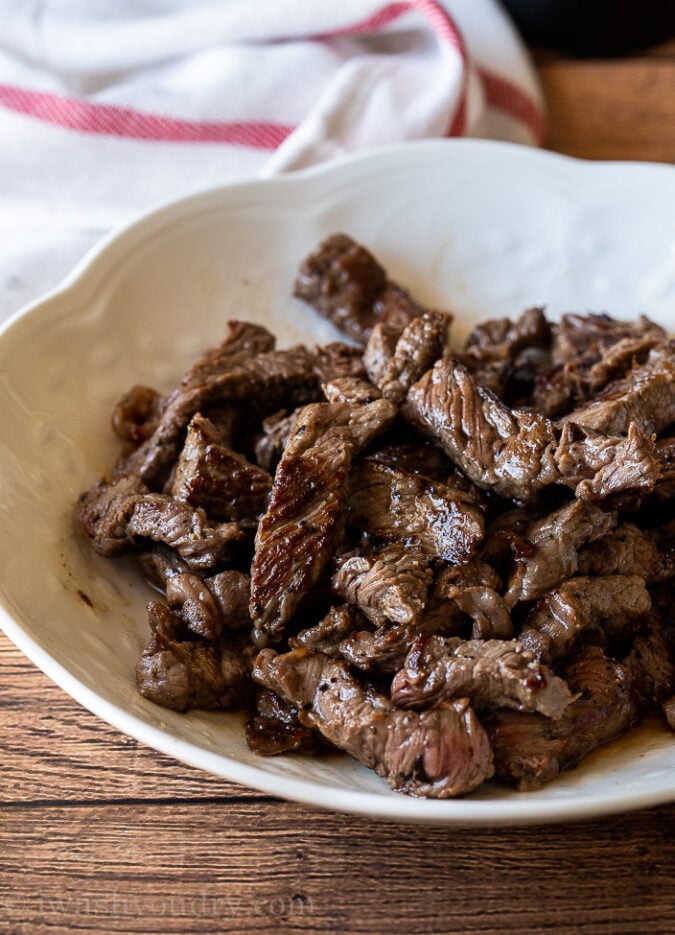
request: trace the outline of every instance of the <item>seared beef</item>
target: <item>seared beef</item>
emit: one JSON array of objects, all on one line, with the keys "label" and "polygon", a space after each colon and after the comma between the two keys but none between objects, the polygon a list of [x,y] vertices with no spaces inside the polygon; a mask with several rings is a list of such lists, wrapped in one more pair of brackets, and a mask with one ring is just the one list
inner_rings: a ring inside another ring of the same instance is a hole
[{"label": "seared beef", "polygon": [[294,428],[297,418],[297,410],[289,414],[283,409],[262,421],[263,434],[255,444],[255,454],[257,462],[260,466],[269,472],[274,472],[287,441]]},{"label": "seared beef", "polygon": [[212,377],[218,376],[231,370],[233,366],[252,355],[262,354],[275,350],[275,338],[265,327],[248,322],[232,320],[228,322],[227,334],[219,345],[205,351],[183,376],[180,383],[182,389],[201,386]]},{"label": "seared beef", "polygon": [[466,368],[451,358],[443,358],[410,390],[403,408],[404,414],[419,430],[435,439],[466,475],[479,486],[520,501],[531,501],[542,488],[558,480],[559,475],[554,461],[555,437],[552,423],[536,413],[524,410],[510,410],[491,392],[478,384]]},{"label": "seared beef", "polygon": [[429,481],[425,478],[372,461],[365,461],[353,467],[352,476],[352,491],[349,504],[349,523],[383,540],[405,542],[430,557],[458,563],[465,562],[473,555],[483,536],[483,517],[472,498],[455,488]]},{"label": "seared beef", "polygon": [[634,368],[623,378],[607,385],[601,393],[583,407],[574,410],[564,417],[564,421],[571,421],[583,428],[615,436],[626,434],[630,425],[634,424],[648,435],[662,431],[675,421],[675,370],[672,351],[667,348],[659,348],[651,351],[647,360],[643,365]]},{"label": "seared beef", "polygon": [[322,388],[327,401],[331,403],[347,403],[353,406],[368,404],[380,398],[381,394],[377,387],[366,380],[353,377],[340,377],[323,384]]},{"label": "seared beef", "polygon": [[418,623],[425,604],[428,591],[434,577],[425,555],[398,543],[394,543],[368,556],[357,553],[344,555],[337,562],[337,569],[332,578],[332,591],[357,608],[377,627],[388,622],[407,623]]},{"label": "seared beef", "polygon": [[300,648],[304,646],[309,650],[319,652],[332,657],[337,657],[341,655],[339,647],[342,641],[357,628],[361,619],[355,609],[345,604],[331,608],[318,624],[300,631],[296,637],[290,637],[288,643],[291,648]]},{"label": "seared beef", "polygon": [[373,631],[363,629],[355,631],[339,644],[340,654],[353,666],[363,672],[378,675],[394,675],[402,666],[406,656],[415,640],[426,630],[418,625],[409,623],[386,623]]},{"label": "seared beef", "polygon": [[120,467],[120,473],[136,473],[148,484],[157,484],[168,469],[181,447],[187,427],[194,414],[209,405],[237,403],[249,406],[253,412],[263,416],[284,406],[300,405],[318,398],[320,391],[319,380],[314,370],[315,358],[306,347],[299,346],[283,351],[270,351],[266,353],[249,353],[238,340],[235,345],[238,350],[229,355],[220,355],[227,366],[212,372],[205,365],[203,382],[194,383],[194,377],[180,385],[169,397],[153,435],[136,450]]},{"label": "seared beef", "polygon": [[652,612],[646,628],[634,638],[631,650],[622,662],[630,671],[638,694],[645,708],[657,706],[666,701],[675,691],[675,627],[658,613]]},{"label": "seared beef", "polygon": [[431,710],[420,713],[398,709],[383,695],[363,688],[350,673],[347,663],[302,649],[278,656],[272,650],[263,650],[256,659],[253,672],[254,679],[298,707],[300,723],[318,730],[327,741],[350,754],[385,778],[395,790],[423,796],[442,798],[468,792],[492,775],[492,754],[483,729],[465,699],[444,703]]},{"label": "seared beef", "polygon": [[265,511],[272,485],[272,478],[266,471],[250,463],[241,455],[222,445],[219,434],[211,422],[197,413],[189,424],[184,445],[176,466],[170,492],[174,499],[187,503],[194,507],[202,507],[211,518],[222,520],[236,520],[245,525],[256,525],[260,514]]},{"label": "seared beef", "polygon": [[587,430],[567,422],[563,427],[555,454],[556,466],[564,483],[575,488],[575,495],[581,499],[607,501],[620,506],[623,499],[638,494],[652,493],[660,475],[660,468],[653,440],[632,423],[629,428],[627,437],[610,437]]},{"label": "seared beef", "polygon": [[592,314],[584,315],[568,314],[563,317],[560,323],[553,326],[552,358],[553,367],[536,378],[532,401],[546,416],[553,417],[563,415],[576,405],[592,398],[611,380],[623,377],[636,360],[642,362],[650,349],[666,342],[666,335],[663,329],[643,316],[635,322],[618,321],[605,314]]},{"label": "seared beef", "polygon": [[500,402],[495,395],[477,383],[466,368],[450,358],[443,358],[410,391],[402,411],[416,427],[439,442],[448,455],[474,483],[501,495],[523,502],[533,501],[542,489],[554,483],[562,483],[575,488],[576,496],[588,499],[602,498],[621,492],[648,491],[653,489],[658,473],[653,442],[633,424],[629,428],[627,438],[607,438],[568,424],[564,426],[559,441],[552,422],[534,411],[510,409]]},{"label": "seared beef", "polygon": [[327,238],[302,263],[295,281],[294,294],[308,303],[321,315],[327,318],[357,343],[365,344],[375,324],[380,320],[401,328],[424,311],[410,297],[407,292],[395,284],[388,282],[385,271],[368,251],[344,234],[336,234]]},{"label": "seared beef", "polygon": [[566,683],[543,665],[516,640],[467,641],[435,635],[419,637],[406,658],[404,668],[398,672],[393,681],[391,691],[392,702],[403,707],[425,707],[449,698],[468,697],[475,710],[482,711],[505,707],[523,711],[536,711],[548,717],[559,718],[573,697]]},{"label": "seared beef", "polygon": [[189,566],[174,550],[167,546],[157,543],[151,543],[152,548],[137,553],[136,557],[146,581],[153,587],[164,592],[168,579],[177,574],[189,573]]},{"label": "seared beef", "polygon": [[578,694],[577,699],[568,704],[560,718],[554,720],[537,713],[527,713],[499,710],[484,721],[494,753],[497,779],[514,784],[522,790],[535,789],[553,778],[562,770],[574,766],[593,749],[623,734],[639,719],[639,710],[633,695],[631,677],[626,667],[605,657],[598,647],[589,647],[565,672],[570,689]]},{"label": "seared beef", "polygon": [[446,594],[449,600],[453,602],[458,610],[472,620],[471,638],[481,640],[496,639],[509,640],[513,635],[513,628],[507,604],[501,596],[493,589],[485,587],[466,587],[446,590]]},{"label": "seared beef", "polygon": [[[393,329],[381,324],[375,327],[364,353],[364,359],[369,377],[380,389],[384,397],[398,404],[402,401],[410,388],[435,362],[444,353],[451,317],[444,312],[428,312],[414,320],[403,329],[392,348],[389,357],[385,358],[387,345],[391,343]],[[377,334],[378,328],[383,333]]]},{"label": "seared beef", "polygon": [[[508,608],[499,594],[502,587],[501,579],[494,569],[483,561],[475,559],[463,565],[444,568],[438,575],[430,593],[423,620],[425,633],[441,632],[446,635],[460,635],[466,628],[466,624],[471,620],[475,629],[474,638],[488,638],[493,635],[508,639],[513,633]],[[487,636],[482,637],[483,630]]]},{"label": "seared beef", "polygon": [[88,537],[93,548],[100,555],[111,558],[125,554],[132,547],[127,535],[127,528],[136,504],[142,496],[147,495],[147,489],[136,476],[123,475],[110,484],[100,480],[78,498],[76,510],[76,517],[82,529]]},{"label": "seared beef", "polygon": [[540,597],[564,579],[576,573],[578,565],[578,550],[585,544],[600,538],[617,524],[616,513],[607,513],[587,502],[575,500],[528,526],[525,536],[534,547],[532,552],[518,561],[505,598],[508,605],[513,606],[520,601],[530,601]]},{"label": "seared beef", "polygon": [[227,708],[244,705],[250,693],[248,682],[250,668],[245,656],[235,644],[226,641],[210,642],[184,640],[179,637],[180,623],[167,606],[156,602],[149,602],[148,616],[153,635],[137,664],[136,683],[140,694],[159,705],[179,711],[184,711],[196,708]]},{"label": "seared beef", "polygon": [[423,475],[433,481],[447,482],[454,487],[461,487],[464,494],[471,495],[477,506],[481,501],[482,493],[468,481],[461,477],[443,451],[431,443],[420,439],[419,442],[406,442],[378,445],[364,455],[364,460],[373,461],[410,473]]},{"label": "seared beef", "polygon": [[349,470],[353,453],[361,449],[393,421],[395,409],[388,401],[378,400],[370,404],[353,408],[346,404],[317,404],[307,407],[300,413],[277,470],[269,506],[258,527],[255,555],[251,571],[251,615],[258,633],[272,635],[280,633],[305,594],[320,580],[343,534],[345,509],[349,494]]},{"label": "seared beef", "polygon": [[211,641],[215,640],[220,636],[222,625],[219,607],[205,581],[199,576],[193,573],[182,573],[170,577],[166,583],[166,599],[170,608],[187,626],[193,632]]},{"label": "seared beef", "polygon": [[333,342],[326,345],[313,347],[313,367],[318,379],[321,384],[335,380],[350,378],[357,380],[367,380],[367,375],[362,358],[361,349],[341,342]]},{"label": "seared beef", "polygon": [[202,508],[194,509],[163,494],[147,494],[137,498],[131,511],[126,529],[127,538],[132,545],[141,544],[148,539],[165,544],[175,549],[192,571],[211,571],[234,557],[246,537],[237,523],[214,523],[208,520]]},{"label": "seared beef", "polygon": [[205,580],[220,612],[223,627],[227,630],[237,630],[248,629],[251,625],[249,610],[250,586],[250,576],[235,570],[226,570],[212,576]]},{"label": "seared beef", "polygon": [[632,523],[625,523],[581,552],[579,558],[579,571],[585,575],[638,575],[644,578],[647,583],[653,583],[675,575],[675,522],[671,521],[667,526],[644,532]]},{"label": "seared beef", "polygon": [[593,578],[582,576],[568,579],[541,599],[528,616],[519,638],[525,646],[546,661],[561,658],[581,636],[603,634],[612,639],[623,639],[633,633],[640,618],[648,612],[651,606],[651,599],[642,578],[635,576],[614,575]]},{"label": "seared beef", "polygon": [[270,756],[291,751],[311,751],[316,745],[314,730],[302,725],[298,718],[298,708],[269,689],[259,688],[255,697],[256,712],[247,719],[246,730],[246,737],[249,748],[255,753],[262,756]]},{"label": "seared beef", "polygon": [[122,440],[138,445],[151,436],[155,429],[162,408],[163,398],[155,389],[142,385],[135,385],[118,401],[113,410],[112,419],[112,425],[115,432]]}]

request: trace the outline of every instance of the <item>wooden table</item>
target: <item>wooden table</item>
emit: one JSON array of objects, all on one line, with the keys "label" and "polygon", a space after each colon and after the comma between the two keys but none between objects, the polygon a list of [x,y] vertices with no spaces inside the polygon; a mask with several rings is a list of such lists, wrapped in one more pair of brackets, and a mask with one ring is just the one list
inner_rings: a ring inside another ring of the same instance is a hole
[{"label": "wooden table", "polygon": [[[317,932],[358,933],[596,933],[604,935],[675,932],[675,805],[586,823],[528,829],[467,831],[400,826],[314,811],[248,790],[180,765],[110,728],[71,700],[0,636],[0,932],[9,935],[70,932],[179,933]],[[540,56],[539,66],[550,109],[549,147],[584,157],[675,161],[675,44],[636,59],[619,62],[574,62]]]}]

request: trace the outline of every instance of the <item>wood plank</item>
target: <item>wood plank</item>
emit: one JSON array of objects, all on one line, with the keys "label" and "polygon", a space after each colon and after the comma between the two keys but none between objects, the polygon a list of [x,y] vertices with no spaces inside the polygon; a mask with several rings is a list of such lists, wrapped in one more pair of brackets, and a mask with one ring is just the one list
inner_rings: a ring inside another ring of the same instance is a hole
[{"label": "wood plank", "polygon": [[183,764],[147,747],[106,724],[74,701],[43,674],[0,632],[0,730],[2,754],[2,782],[0,786],[0,803],[44,800],[79,801],[109,799],[163,798],[169,800],[191,796],[228,798],[246,796],[259,797],[258,793]]},{"label": "wood plank", "polygon": [[574,62],[569,60],[542,63],[538,70],[543,87],[548,110],[546,146],[551,149],[579,157],[597,159],[627,159],[675,162],[675,60],[667,55],[646,60]]},{"label": "wood plank", "polygon": [[0,904],[5,932],[39,935],[44,932],[213,933],[274,932],[407,933],[475,933],[501,935],[557,931],[611,935],[656,935],[674,931],[675,807],[577,825],[505,831],[473,831],[393,825],[310,811],[291,804],[251,802],[232,808],[225,804],[203,805],[0,808],[3,842],[0,876]]}]

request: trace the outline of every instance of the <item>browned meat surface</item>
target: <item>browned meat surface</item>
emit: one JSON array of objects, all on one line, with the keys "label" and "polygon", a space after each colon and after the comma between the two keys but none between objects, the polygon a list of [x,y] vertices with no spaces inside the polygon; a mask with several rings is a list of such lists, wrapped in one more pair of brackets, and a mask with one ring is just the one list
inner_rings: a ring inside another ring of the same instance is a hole
[{"label": "browned meat surface", "polygon": [[143,544],[147,539],[163,543],[174,549],[193,571],[212,571],[218,566],[231,560],[246,537],[238,523],[212,523],[201,508],[193,509],[186,504],[178,502],[163,494],[146,494],[137,498],[131,511],[126,528],[127,539],[131,545]]},{"label": "browned meat surface", "polygon": [[226,570],[205,579],[211,593],[219,609],[223,627],[227,630],[239,630],[251,628],[251,621],[249,610],[250,586],[250,576],[235,570]]},{"label": "browned meat surface", "polygon": [[274,692],[268,689],[258,688],[255,699],[255,712],[247,719],[246,730],[246,737],[248,745],[252,751],[259,755],[270,756],[292,751],[310,751],[317,746],[313,729],[303,726],[299,721],[297,707],[281,698]]},{"label": "browned meat surface", "polygon": [[169,578],[177,574],[190,572],[186,562],[171,548],[161,544],[151,543],[152,547],[145,551],[137,552],[136,557],[146,581],[153,587],[163,591]]},{"label": "browned meat surface", "polygon": [[502,585],[500,577],[490,565],[478,559],[474,559],[463,565],[443,568],[438,574],[431,590],[423,618],[424,628],[427,633],[440,632],[446,635],[458,635],[464,632],[469,621],[473,621],[477,629],[486,629],[486,611],[490,611],[490,635],[493,630],[500,631],[504,638],[510,638],[512,630],[508,608],[500,596]]},{"label": "browned meat surface", "polygon": [[656,485],[655,494],[659,499],[667,500],[675,496],[675,437],[667,437],[656,441],[656,454],[659,466],[659,473]]},{"label": "browned meat surface", "polygon": [[365,461],[353,467],[352,476],[352,491],[349,504],[349,523],[383,540],[407,542],[430,557],[458,563],[465,562],[473,555],[483,536],[483,518],[473,499],[457,488],[432,482],[422,477],[372,461]]},{"label": "browned meat surface", "polygon": [[628,438],[611,438],[586,431],[570,424],[564,427],[559,441],[552,422],[534,411],[509,409],[491,392],[478,384],[466,368],[451,358],[443,358],[410,390],[403,411],[412,424],[439,443],[454,462],[476,485],[521,502],[531,502],[544,487],[561,482],[576,489],[576,495],[585,499],[603,498],[619,492],[651,491],[659,474],[654,448],[650,439],[634,425],[629,426]]},{"label": "browned meat surface", "polygon": [[451,358],[443,358],[409,391],[403,413],[420,431],[436,440],[456,465],[478,486],[520,501],[532,501],[542,488],[557,481],[559,477],[554,458],[556,440],[552,423],[535,412],[523,410],[510,410],[491,392],[477,383],[466,367]]},{"label": "browned meat surface", "polygon": [[180,711],[196,708],[228,708],[245,704],[250,694],[248,683],[250,666],[244,654],[235,644],[223,641],[215,642],[180,639],[180,623],[167,606],[156,602],[148,604],[148,618],[153,634],[136,667],[136,683],[140,694],[149,700],[165,707]]},{"label": "browned meat surface", "polygon": [[643,316],[634,322],[618,321],[605,314],[591,314],[585,315],[567,314],[559,324],[553,325],[552,357],[553,367],[537,376],[533,394],[533,402],[546,416],[553,417],[563,415],[575,406],[593,397],[611,380],[623,377],[635,361],[643,361],[652,348],[664,343],[667,339],[664,330]]},{"label": "browned meat surface", "polygon": [[245,525],[256,525],[260,514],[265,511],[272,485],[272,478],[268,472],[249,462],[241,455],[222,445],[219,434],[211,422],[197,413],[188,426],[185,442],[174,472],[170,492],[174,499],[203,509],[212,518],[220,520],[236,520]]},{"label": "browned meat surface", "polygon": [[446,590],[447,598],[454,603],[457,609],[468,617],[472,621],[471,638],[475,640],[501,639],[508,640],[513,636],[513,626],[509,612],[508,606],[504,600],[495,590],[485,587],[466,587]]},{"label": "browned meat surface", "polygon": [[[443,312],[428,312],[410,322],[402,331],[393,345],[391,340],[395,332],[391,327],[380,324],[374,328],[364,354],[364,359],[369,377],[380,389],[384,397],[398,404],[402,401],[410,388],[435,362],[445,351],[451,317]],[[388,358],[386,351],[391,349]]]},{"label": "browned meat surface", "polygon": [[302,648],[280,656],[269,650],[263,650],[256,659],[253,674],[255,680],[298,707],[300,723],[314,728],[330,743],[347,752],[385,778],[395,790],[417,795],[442,798],[468,792],[492,775],[492,754],[483,729],[465,699],[445,703],[431,710],[420,713],[398,709],[383,695],[364,689],[350,673],[346,663]]},{"label": "browned meat surface", "polygon": [[164,398],[153,388],[142,385],[135,385],[118,401],[113,410],[112,419],[112,425],[115,432],[122,440],[138,445],[151,436],[155,429],[161,410]]},{"label": "browned meat surface", "polygon": [[607,385],[592,401],[568,414],[564,419],[587,429],[609,435],[618,436],[627,433],[630,425],[634,424],[648,435],[660,432],[675,421],[675,376],[672,350],[660,348],[651,351],[647,360],[643,365],[633,368],[626,376]]},{"label": "browned meat surface", "polygon": [[111,558],[125,554],[132,547],[127,535],[128,524],[138,500],[147,493],[147,488],[134,476],[119,476],[112,485],[100,480],[78,498],[76,510],[76,517],[80,526],[88,538],[94,550],[100,555]]},{"label": "browned meat surface", "polygon": [[612,575],[594,578],[583,576],[568,579],[541,599],[528,616],[519,638],[526,646],[546,661],[562,657],[582,635],[595,635],[599,631],[612,639],[622,639],[634,633],[640,618],[650,611],[651,599],[642,578],[635,576]]},{"label": "browned meat surface", "polygon": [[278,634],[295,611],[304,595],[319,581],[343,535],[344,513],[349,495],[349,471],[353,453],[361,449],[393,421],[395,410],[390,402],[378,400],[370,404],[353,408],[345,404],[317,404],[307,407],[300,413],[277,470],[268,509],[261,521],[256,536],[255,554],[251,571],[251,613],[256,629],[263,634]]},{"label": "browned meat surface", "polygon": [[361,349],[341,342],[333,342],[326,345],[313,347],[313,353],[314,359],[313,366],[318,379],[321,384],[337,380],[349,378],[357,380],[367,380],[367,375],[363,362]]},{"label": "browned meat surface", "polygon": [[294,294],[308,303],[321,315],[329,320],[360,345],[366,343],[375,324],[380,320],[402,329],[410,321],[424,312],[410,297],[404,289],[388,281],[385,271],[368,251],[344,234],[335,234],[323,241],[316,250],[302,262],[295,281]]},{"label": "browned meat surface", "polygon": [[346,403],[354,406],[368,404],[380,398],[381,394],[377,387],[366,380],[354,377],[339,377],[321,385],[327,401],[333,403]]},{"label": "browned meat surface", "polygon": [[537,714],[500,710],[484,721],[494,752],[497,779],[516,784],[522,790],[533,789],[552,779],[562,770],[574,766],[594,749],[626,732],[639,718],[639,709],[634,699],[630,674],[624,666],[605,657],[598,647],[590,647],[567,669],[566,676],[569,687],[580,696],[568,705],[560,718],[555,720]]},{"label": "browned meat surface", "polygon": [[419,637],[406,658],[405,665],[394,678],[391,690],[392,702],[403,707],[425,707],[449,698],[468,697],[477,712],[506,707],[522,711],[536,711],[548,717],[559,718],[573,697],[565,681],[555,675],[515,640],[472,640],[465,643],[459,639],[433,635]]},{"label": "browned meat surface", "polygon": [[524,534],[534,548],[516,564],[505,598],[508,605],[513,606],[520,601],[530,601],[540,597],[564,579],[576,573],[578,566],[578,550],[588,542],[594,542],[616,526],[617,518],[615,513],[605,512],[588,502],[574,500],[545,517],[530,524]]},{"label": "browned meat surface", "polygon": [[258,464],[270,473],[274,472],[277,464],[280,459],[287,441],[294,428],[297,417],[297,410],[289,414],[285,409],[280,411],[262,420],[262,434],[257,441],[255,447],[255,456]]},{"label": "browned meat surface", "polygon": [[653,491],[660,475],[660,468],[653,440],[636,426],[631,423],[626,437],[610,437],[580,428],[571,422],[563,425],[555,456],[556,465],[564,483],[574,488],[577,498],[621,504],[622,500],[637,494],[648,494]]},{"label": "browned meat surface", "polygon": [[362,620],[355,609],[346,605],[341,605],[333,608],[314,626],[301,630],[296,637],[290,637],[288,643],[291,648],[298,648],[305,647],[314,652],[319,652],[332,657],[340,657],[340,643],[354,631]]},{"label": "browned meat surface", "polygon": [[379,675],[394,675],[402,666],[406,656],[414,642],[425,629],[413,624],[387,623],[372,631],[363,629],[356,630],[339,644],[340,655],[353,666],[363,672]]},{"label": "browned meat surface", "polygon": [[441,449],[430,443],[420,439],[419,442],[402,442],[377,446],[364,455],[364,460],[373,461],[410,473],[423,475],[433,481],[447,482],[454,487],[461,486],[463,493],[472,494],[475,504],[481,503],[482,493],[469,482],[460,480],[460,475],[455,471],[452,463]]},{"label": "browned meat surface", "polygon": [[433,573],[425,556],[399,543],[395,543],[368,556],[361,554],[347,554],[337,561],[337,568],[332,578],[333,591],[348,603],[357,607],[374,625],[379,626],[386,622],[407,623],[418,623],[425,605],[428,591],[433,579]]},{"label": "browned meat surface", "polygon": [[644,532],[632,523],[624,523],[615,530],[587,547],[579,554],[579,571],[585,575],[640,575],[650,584],[675,575],[675,521],[661,528]]},{"label": "browned meat surface", "polygon": [[[489,320],[478,325],[468,337],[461,360],[473,374],[477,382],[491,390],[501,398],[507,393],[514,378],[520,369],[528,367],[530,358],[522,353],[529,349],[547,350],[551,340],[551,327],[542,309],[534,307],[526,310],[515,322],[508,318]],[[535,364],[535,370],[541,369]]]},{"label": "browned meat surface", "polygon": [[166,583],[166,600],[173,613],[181,619],[192,632],[211,641],[215,640],[220,636],[222,625],[219,607],[204,579],[193,573],[182,573],[170,577]]},{"label": "browned meat surface", "polygon": [[[237,351],[223,356],[223,367],[212,372],[207,367],[197,372],[203,376],[203,382],[196,382],[194,377],[183,383],[169,396],[153,435],[125,460],[119,470],[123,473],[137,473],[148,485],[159,482],[177,456],[183,441],[187,427],[194,414],[208,406],[236,403],[246,405],[263,416],[282,407],[302,405],[318,398],[320,391],[319,380],[315,372],[315,357],[306,347],[298,346],[288,350],[257,353],[249,352],[246,340],[235,340]],[[235,338],[239,334],[235,326]]]},{"label": "browned meat surface", "polygon": [[632,675],[636,690],[645,708],[658,706],[667,700],[675,691],[675,626],[656,611],[651,613],[647,627],[633,639],[632,648],[623,661]]}]

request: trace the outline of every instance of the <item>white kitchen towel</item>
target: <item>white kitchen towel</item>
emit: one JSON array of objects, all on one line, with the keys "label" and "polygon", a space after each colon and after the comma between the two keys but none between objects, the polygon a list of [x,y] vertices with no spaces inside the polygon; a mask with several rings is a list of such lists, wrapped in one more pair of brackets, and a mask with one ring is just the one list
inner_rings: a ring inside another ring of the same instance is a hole
[{"label": "white kitchen towel", "polygon": [[540,94],[530,62],[513,28],[495,0],[233,0],[0,0],[0,320],[57,283],[89,246],[112,227],[166,201],[212,185],[300,168],[360,150],[422,137],[477,136],[534,144],[541,142],[543,120]]}]

